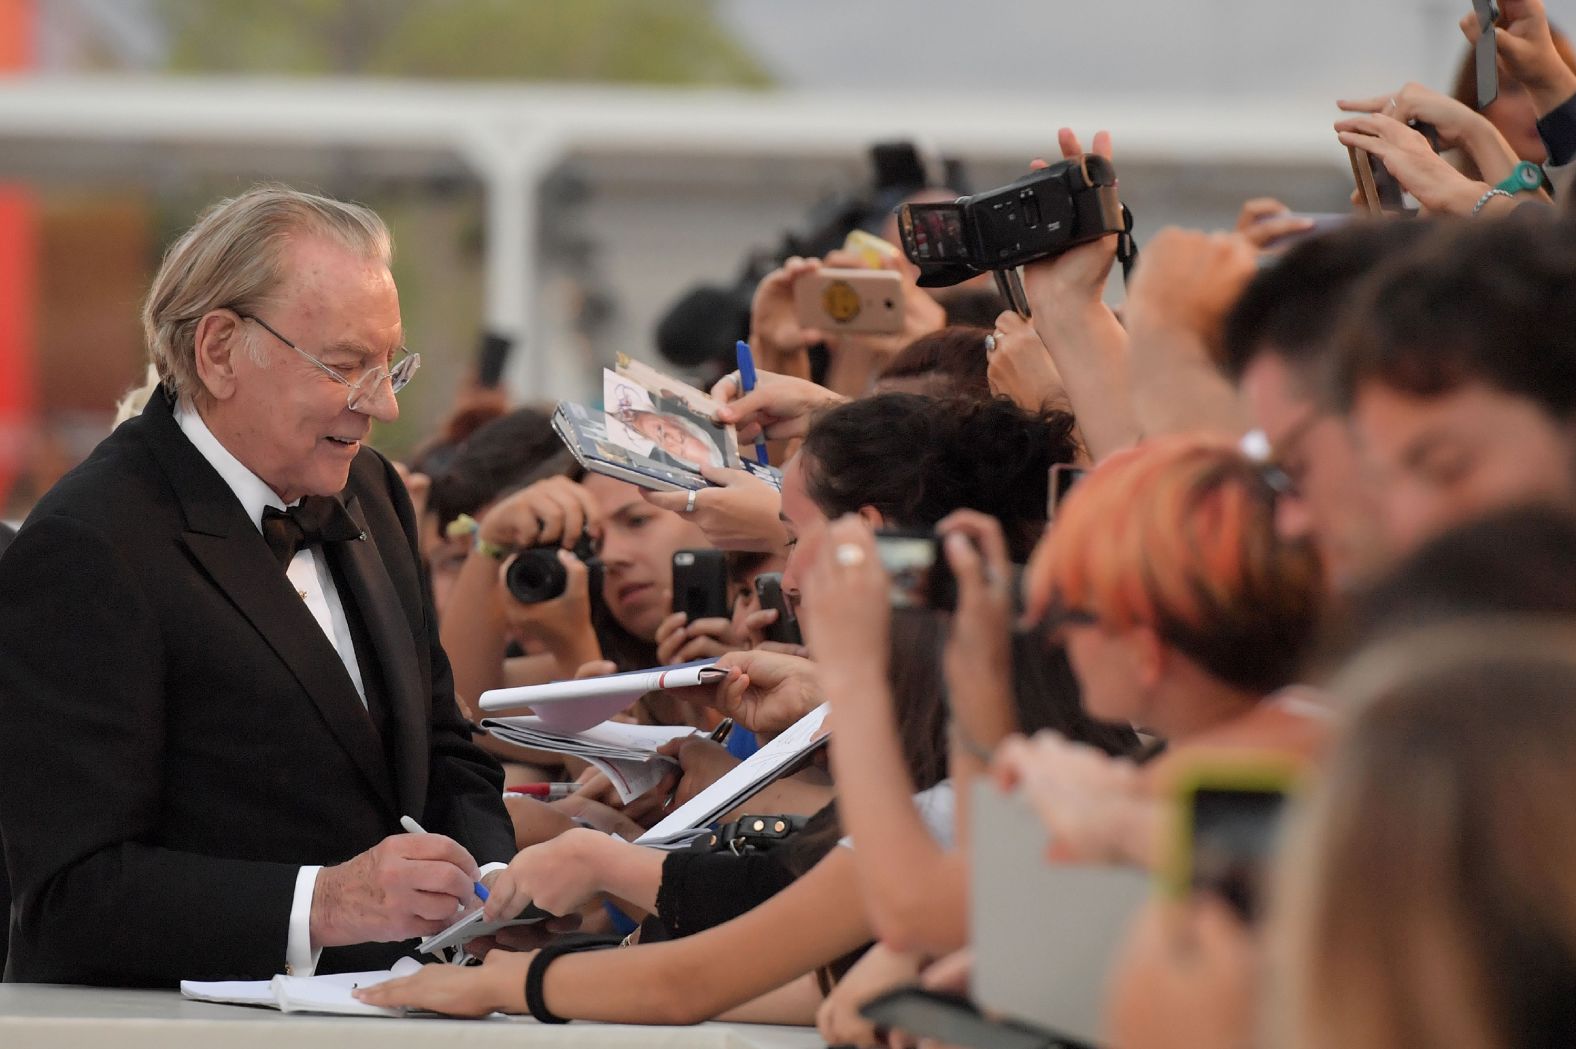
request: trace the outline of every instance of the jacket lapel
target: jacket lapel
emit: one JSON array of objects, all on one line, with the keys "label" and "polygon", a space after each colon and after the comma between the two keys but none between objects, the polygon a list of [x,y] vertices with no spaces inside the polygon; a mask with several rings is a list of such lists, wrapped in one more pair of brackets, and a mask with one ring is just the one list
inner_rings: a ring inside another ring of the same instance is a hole
[{"label": "jacket lapel", "polygon": [[337,557],[350,592],[348,596],[360,613],[382,670],[382,679],[394,725],[397,758],[396,783],[402,812],[423,812],[428,782],[429,724],[426,698],[421,688],[421,674],[416,658],[412,631],[378,545],[355,495],[349,493],[344,500],[347,510],[360,528],[363,539],[327,545],[330,557]]},{"label": "jacket lapel", "polygon": [[146,412],[149,442],[182,506],[188,528],[180,540],[200,567],[276,653],[318,709],[330,731],[379,796],[391,806],[397,801],[381,743],[339,656],[293,588],[256,527],[246,519],[232,491],[180,431],[165,400],[157,391]]}]

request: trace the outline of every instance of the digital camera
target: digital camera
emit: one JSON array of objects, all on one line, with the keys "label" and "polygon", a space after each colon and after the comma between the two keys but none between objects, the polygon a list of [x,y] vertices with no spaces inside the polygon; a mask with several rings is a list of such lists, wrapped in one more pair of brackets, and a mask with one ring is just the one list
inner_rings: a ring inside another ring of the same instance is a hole
[{"label": "digital camera", "polygon": [[896,210],[905,255],[921,269],[920,286],[946,288],[983,273],[1006,270],[1054,255],[1105,236],[1127,232],[1130,226],[1118,197],[1114,167],[1104,156],[1085,154],[1033,172],[1005,186],[944,203],[904,204]]},{"label": "digital camera", "polygon": [[[514,599],[523,604],[534,604],[554,599],[564,594],[567,584],[567,571],[556,555],[561,546],[555,543],[535,546],[521,550],[510,565],[505,575],[505,585]],[[590,536],[583,533],[570,551],[592,571],[590,584],[593,594],[599,587],[600,562],[595,559],[595,551]]]}]

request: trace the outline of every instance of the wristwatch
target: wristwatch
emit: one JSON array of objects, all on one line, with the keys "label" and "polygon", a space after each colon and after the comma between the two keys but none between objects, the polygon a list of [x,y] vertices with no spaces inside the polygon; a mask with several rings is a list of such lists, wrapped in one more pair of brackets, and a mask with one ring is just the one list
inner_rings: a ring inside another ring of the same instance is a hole
[{"label": "wristwatch", "polygon": [[1513,169],[1510,175],[1493,188],[1511,194],[1537,191],[1545,186],[1545,176],[1540,166],[1527,161],[1521,161]]}]

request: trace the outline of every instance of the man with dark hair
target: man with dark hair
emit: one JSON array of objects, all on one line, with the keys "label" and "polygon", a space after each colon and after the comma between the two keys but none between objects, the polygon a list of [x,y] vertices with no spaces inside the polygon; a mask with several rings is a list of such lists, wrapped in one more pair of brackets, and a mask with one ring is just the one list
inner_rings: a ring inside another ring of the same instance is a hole
[{"label": "man with dark hair", "polygon": [[1576,243],[1570,223],[1515,217],[1443,227],[1380,269],[1354,300],[1338,336],[1342,354],[1335,386],[1340,408],[1350,414],[1358,441],[1374,474],[1384,533],[1395,549],[1407,550],[1446,528],[1503,507],[1533,503],[1576,507]]},{"label": "man with dark hair", "polygon": [[1336,358],[1334,338],[1344,306],[1359,285],[1386,259],[1423,239],[1429,226],[1423,222],[1364,223],[1315,237],[1296,246],[1251,281],[1229,314],[1224,331],[1224,364],[1248,406],[1269,457],[1291,483],[1277,506],[1277,526],[1285,536],[1309,536],[1320,550],[1331,587],[1347,592],[1384,562],[1387,552],[1377,525],[1378,513],[1371,493],[1363,482],[1357,451],[1345,420],[1336,412],[1328,393],[1329,376]]}]

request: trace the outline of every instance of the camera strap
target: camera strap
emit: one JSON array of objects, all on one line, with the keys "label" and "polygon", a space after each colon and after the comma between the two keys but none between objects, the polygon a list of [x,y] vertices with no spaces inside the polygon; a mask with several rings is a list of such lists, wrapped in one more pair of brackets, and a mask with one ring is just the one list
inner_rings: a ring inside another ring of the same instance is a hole
[{"label": "camera strap", "polygon": [[1130,281],[1132,270],[1138,259],[1138,250],[1132,233],[1135,223],[1133,214],[1124,202],[1121,206],[1123,221],[1123,229],[1118,235],[1116,257],[1122,268],[1124,285]]}]

